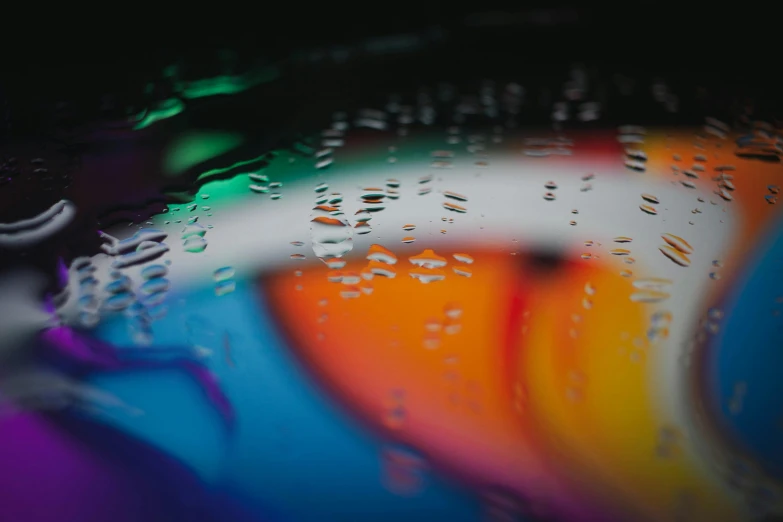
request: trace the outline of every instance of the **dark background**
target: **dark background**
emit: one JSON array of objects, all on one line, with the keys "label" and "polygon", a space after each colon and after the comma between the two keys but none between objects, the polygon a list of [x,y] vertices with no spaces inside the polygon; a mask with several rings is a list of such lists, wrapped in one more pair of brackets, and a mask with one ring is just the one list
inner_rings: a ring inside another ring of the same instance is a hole
[{"label": "dark background", "polygon": [[221,56],[230,49],[242,60],[266,60],[273,64],[289,59],[294,52],[339,45],[353,46],[369,38],[421,33],[436,28],[443,34],[437,63],[408,64],[405,73],[426,76],[437,73],[478,74],[483,71],[522,70],[531,75],[559,63],[586,62],[679,78],[683,81],[719,83],[727,88],[745,87],[758,96],[777,76],[780,47],[774,40],[778,26],[773,12],[761,5],[744,3],[692,5],[688,3],[638,1],[583,7],[554,2],[529,3],[512,8],[485,3],[449,3],[421,2],[417,4],[372,3],[348,4],[282,2],[249,4],[195,4],[177,9],[160,5],[160,11],[134,11],[130,7],[79,14],[72,12],[63,15],[68,22],[41,25],[37,20],[7,18],[0,36],[3,71],[0,81],[17,96],[43,95],[56,88],[61,95],[117,89],[139,77],[155,73],[175,59],[199,64],[203,73],[220,68]]}]

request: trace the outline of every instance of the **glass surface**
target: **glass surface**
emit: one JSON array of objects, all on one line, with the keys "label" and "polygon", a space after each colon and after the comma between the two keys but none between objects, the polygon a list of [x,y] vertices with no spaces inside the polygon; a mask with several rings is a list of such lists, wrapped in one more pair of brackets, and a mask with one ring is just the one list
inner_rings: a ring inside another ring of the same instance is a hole
[{"label": "glass surface", "polygon": [[[437,82],[385,90],[344,86],[271,122],[258,116],[249,100],[283,104],[287,67],[310,68],[319,60],[348,61],[351,51],[301,54],[282,69],[266,64],[193,80],[170,66],[146,92],[143,105],[116,100],[70,128],[82,147],[61,139],[8,139],[3,144],[0,298],[0,521],[435,521],[596,520],[727,521],[758,520],[783,513],[783,336],[783,232],[779,200],[783,143],[778,125],[742,111],[721,119],[665,82],[595,72],[586,66],[563,67],[556,79]],[[376,45],[384,52],[413,45],[400,39]]]}]

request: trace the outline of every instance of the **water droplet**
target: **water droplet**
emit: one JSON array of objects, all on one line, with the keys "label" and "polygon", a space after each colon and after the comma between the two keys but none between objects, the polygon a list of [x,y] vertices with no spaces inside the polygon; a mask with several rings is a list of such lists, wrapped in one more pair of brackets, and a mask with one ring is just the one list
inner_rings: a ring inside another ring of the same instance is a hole
[{"label": "water droplet", "polygon": [[423,455],[412,447],[397,444],[387,446],[382,452],[383,474],[383,482],[385,487],[394,494],[401,496],[409,496],[417,494],[424,487],[426,475],[425,474],[429,467]]},{"label": "water droplet", "polygon": [[548,192],[544,194],[543,198],[547,201],[551,201],[555,200],[556,196],[552,192]]},{"label": "water droplet", "polygon": [[290,259],[298,260],[302,260],[306,259],[306,256],[303,254],[291,254],[290,257]]},{"label": "water droplet", "polygon": [[668,245],[659,247],[659,250],[668,258],[675,263],[681,266],[686,267],[690,265],[691,261],[686,254]]},{"label": "water droplet", "polygon": [[415,225],[411,224],[407,224],[403,226],[402,229],[406,231],[411,231],[415,229],[416,227]]},{"label": "water droplet", "polygon": [[181,239],[185,240],[195,236],[203,237],[206,233],[206,229],[201,225],[197,223],[186,226],[181,233]]},{"label": "water droplet", "polygon": [[635,302],[646,303],[656,303],[664,300],[669,298],[670,294],[666,292],[651,290],[645,290],[633,293],[630,297],[631,301]]},{"label": "water droplet", "polygon": [[142,294],[148,295],[160,292],[164,292],[168,290],[170,286],[169,280],[162,277],[158,277],[154,278],[151,278],[141,285],[140,290]]},{"label": "water droplet", "polygon": [[665,233],[660,237],[667,243],[671,246],[684,254],[693,254],[693,247],[686,241],[682,238],[678,236],[669,233]]},{"label": "water droplet", "polygon": [[453,266],[453,271],[458,275],[465,277],[471,277],[472,275],[472,269],[468,267],[464,266]]},{"label": "water droplet", "polygon": [[192,235],[187,237],[183,243],[183,247],[186,252],[193,253],[198,253],[202,252],[206,249],[207,245],[207,240],[203,237],[199,235]]},{"label": "water droplet", "polygon": [[322,193],[328,190],[329,186],[326,182],[322,182],[318,184],[317,184],[314,190],[317,193]]},{"label": "water droplet", "polygon": [[445,272],[441,269],[433,268],[417,267],[409,271],[410,276],[418,280],[423,283],[429,283],[444,280],[446,276]]},{"label": "water droplet", "polygon": [[438,255],[431,249],[425,249],[423,252],[417,255],[409,257],[409,261],[415,265],[427,268],[437,268],[445,266],[447,262],[446,258]]},{"label": "water droplet", "polygon": [[458,262],[466,264],[472,264],[474,261],[473,257],[467,254],[463,253],[457,253],[453,254],[453,256]]},{"label": "water droplet", "polygon": [[268,176],[260,173],[251,173],[249,174],[248,175],[249,179],[260,184],[265,184],[269,182],[269,180]]},{"label": "water droplet", "polygon": [[227,280],[233,278],[235,274],[234,268],[230,266],[227,266],[216,269],[213,273],[213,277],[214,281],[218,282]]},{"label": "water droplet", "polygon": [[334,216],[332,210],[316,207],[313,211],[310,226],[312,248],[316,256],[323,260],[342,257],[353,248],[353,229],[342,215]]},{"label": "water droplet", "polygon": [[443,193],[445,197],[457,200],[458,201],[465,202],[469,199],[465,196],[451,191],[444,191]]},{"label": "water droplet", "polygon": [[361,289],[357,286],[352,286],[346,288],[340,292],[340,296],[344,299],[355,299],[361,297]]},{"label": "water droplet", "polygon": [[558,187],[558,185],[553,181],[549,181],[543,186],[549,191],[556,190]]},{"label": "water droplet", "polygon": [[628,168],[635,171],[640,172],[646,172],[646,166],[645,162],[636,160],[625,160],[624,164]]},{"label": "water droplet", "polygon": [[129,306],[135,299],[135,295],[133,293],[125,291],[113,295],[104,301],[103,307],[110,311],[118,311],[123,310]]},{"label": "water droplet", "polygon": [[406,244],[411,243],[415,241],[415,238],[411,236],[405,236],[401,241]]},{"label": "water droplet", "polygon": [[673,284],[672,280],[664,278],[649,277],[635,280],[632,284],[635,288],[646,290],[651,290],[662,291],[667,289]]},{"label": "water droplet", "polygon": [[645,193],[644,192],[641,196],[644,200],[650,203],[655,204],[659,204],[659,199],[655,196],[651,194]]},{"label": "water droplet", "polygon": [[376,261],[387,264],[391,265],[396,264],[397,258],[392,252],[381,245],[376,244],[372,244],[369,248],[367,257],[365,258],[371,261]]},{"label": "water droplet", "polygon": [[443,207],[448,210],[459,213],[466,213],[467,209],[464,207],[455,204],[450,202],[443,202]]},{"label": "water droplet", "polygon": [[632,238],[625,236],[618,236],[613,239],[614,242],[619,243],[628,243],[632,242]]},{"label": "water droplet", "polygon": [[333,161],[334,161],[332,157],[326,157],[316,162],[315,167],[317,169],[324,169],[332,165]]},{"label": "water droplet", "polygon": [[581,257],[583,260],[587,260],[592,259],[592,254],[588,253],[583,253],[582,252]]},{"label": "water droplet", "polygon": [[711,279],[715,280],[719,280],[721,277],[719,273],[715,272],[711,272],[709,275]]},{"label": "water droplet", "polygon": [[123,275],[119,278],[107,284],[105,288],[106,291],[113,294],[129,291],[132,285],[131,280],[129,277]]},{"label": "water droplet", "polygon": [[361,222],[357,222],[354,227],[355,230],[357,234],[362,235],[370,233],[372,231],[372,227],[370,226],[369,222],[365,221]]},{"label": "water droplet", "polygon": [[444,307],[444,312],[446,316],[452,319],[457,319],[461,317],[463,312],[462,307],[457,303],[447,303]]},{"label": "water droplet", "polygon": [[657,215],[657,210],[653,207],[649,205],[643,205],[640,205],[640,209],[644,212],[651,215]]},{"label": "water droplet", "polygon": [[626,256],[630,254],[630,250],[621,248],[617,248],[610,250],[610,254],[617,256]]},{"label": "water droplet", "polygon": [[236,282],[232,279],[225,279],[217,282],[214,289],[216,296],[222,296],[230,293],[236,290]]},{"label": "water droplet", "polygon": [[396,270],[389,265],[379,261],[370,261],[367,267],[366,267],[373,276],[375,275],[389,278],[394,278],[396,275]]}]

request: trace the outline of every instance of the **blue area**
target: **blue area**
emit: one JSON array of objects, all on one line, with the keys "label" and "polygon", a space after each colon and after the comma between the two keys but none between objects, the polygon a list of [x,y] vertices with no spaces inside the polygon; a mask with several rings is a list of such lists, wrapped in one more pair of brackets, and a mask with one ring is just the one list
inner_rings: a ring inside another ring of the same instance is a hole
[{"label": "blue area", "polygon": [[[707,369],[708,401],[713,411],[718,413],[720,423],[736,441],[770,473],[783,480],[783,221],[775,225],[750,260],[724,304],[724,316],[721,335],[716,337],[709,348],[710,358]],[[735,386],[740,382],[746,382],[746,392],[737,397]],[[742,408],[732,412],[730,406],[733,400],[737,404],[738,397]]]},{"label": "blue area", "polygon": [[[424,489],[411,498],[395,496],[383,487],[380,454],[385,444],[330,401],[300,369],[267,312],[267,304],[249,281],[238,281],[235,292],[217,298],[212,287],[200,288],[190,293],[168,296],[171,309],[166,317],[154,323],[155,346],[167,347],[188,344],[212,355],[205,362],[218,377],[237,413],[237,429],[233,435],[227,435],[219,416],[193,378],[178,370],[145,370],[98,376],[90,381],[145,412],[141,417],[115,411],[103,421],[154,445],[190,466],[222,498],[228,496],[246,515],[253,512],[259,521],[271,510],[291,522],[382,522],[447,520],[454,522],[479,520],[481,509],[478,498],[442,477],[427,474]],[[121,346],[132,346],[125,318],[118,316],[97,330],[98,337]]]}]

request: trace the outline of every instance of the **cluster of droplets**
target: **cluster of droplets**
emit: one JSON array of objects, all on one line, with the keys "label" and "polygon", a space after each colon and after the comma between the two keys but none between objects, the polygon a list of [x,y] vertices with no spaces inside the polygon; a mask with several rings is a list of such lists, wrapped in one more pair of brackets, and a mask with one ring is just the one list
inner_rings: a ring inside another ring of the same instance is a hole
[{"label": "cluster of droplets", "polygon": [[367,264],[358,272],[333,269],[327,276],[329,281],[345,285],[340,293],[341,297],[346,299],[357,298],[364,294],[370,295],[373,291],[372,280],[377,276],[391,279],[397,276],[393,265],[397,264],[397,257],[390,251],[381,245],[374,244],[369,247],[367,257]]},{"label": "cluster of droplets", "polygon": [[427,349],[435,349],[441,346],[442,338],[443,335],[454,335],[460,332],[462,328],[462,322],[461,322],[463,311],[461,306],[457,303],[449,303],[444,306],[442,315],[437,317],[431,317],[425,321],[423,341],[423,346]]},{"label": "cluster of droplets", "polygon": [[409,274],[412,278],[416,279],[425,284],[438,281],[443,281],[446,277],[446,273],[444,269],[448,262],[446,258],[437,254],[431,249],[426,249],[419,254],[409,257],[409,261],[416,267],[409,270]]},{"label": "cluster of droplets", "polygon": [[576,112],[576,117],[579,121],[588,122],[600,119],[602,106],[600,102],[587,100],[587,96],[591,90],[587,72],[582,66],[572,67],[568,80],[563,84],[561,92],[562,100],[553,103],[551,115],[551,120],[556,127],[572,118],[572,113]]},{"label": "cluster of droplets", "polygon": [[85,328],[93,328],[99,323],[101,318],[99,310],[100,303],[96,293],[99,282],[95,277],[96,268],[92,263],[91,259],[87,257],[79,257],[72,261],[71,268],[75,281],[78,286],[77,304],[79,311],[78,323]]},{"label": "cluster of droplets", "polygon": [[213,272],[214,287],[215,295],[218,296],[222,296],[233,292],[236,287],[236,282],[234,278],[235,274],[235,269],[230,266],[225,266],[217,269]]},{"label": "cluster of droplets", "polygon": [[642,193],[641,198],[644,202],[639,207],[641,211],[647,214],[652,215],[657,215],[658,211],[656,207],[660,202],[658,198],[654,195],[647,193]]},{"label": "cluster of droplets", "polygon": [[278,200],[282,198],[282,193],[278,191],[283,187],[283,183],[279,181],[270,181],[269,176],[261,172],[253,172],[247,174],[250,182],[248,187],[252,192],[260,194],[269,194],[271,200]]},{"label": "cluster of droplets", "polygon": [[646,153],[642,150],[638,148],[626,147],[625,152],[626,157],[625,166],[629,169],[642,173],[646,172],[648,158]]},{"label": "cluster of droplets", "polygon": [[204,226],[194,221],[185,226],[182,231],[180,237],[182,244],[183,250],[190,253],[199,253],[204,251],[207,247],[208,242],[205,237],[207,230]]},{"label": "cluster of droplets", "polygon": [[122,269],[152,261],[159,258],[169,250],[169,246],[162,242],[167,237],[167,233],[158,229],[142,228],[132,236],[123,240],[119,240],[104,232],[98,233],[105,242],[100,246],[103,252],[113,257],[112,268],[117,269]]},{"label": "cluster of droplets", "polygon": [[398,444],[387,444],[381,452],[382,474],[382,482],[387,490],[399,496],[407,497],[418,494],[426,485],[426,477],[430,467],[427,459],[416,449],[406,445]]},{"label": "cluster of droplets", "polygon": [[749,159],[755,159],[770,162],[780,162],[783,155],[783,138],[770,123],[759,121],[755,121],[749,133],[739,136],[736,140],[736,149],[735,153],[737,157]]},{"label": "cluster of droplets", "polygon": [[545,201],[552,201],[556,199],[556,196],[554,192],[559,186],[553,181],[549,181],[543,186],[546,190],[543,197]]},{"label": "cluster of droplets", "polygon": [[532,157],[569,156],[573,155],[573,140],[562,136],[551,138],[542,138],[532,137],[524,139],[524,147],[522,153],[527,156]]},{"label": "cluster of droplets", "polygon": [[691,260],[689,256],[693,254],[693,248],[687,241],[680,237],[670,233],[664,233],[661,237],[666,244],[659,247],[660,252],[666,257],[676,264],[685,267],[690,266]]}]

